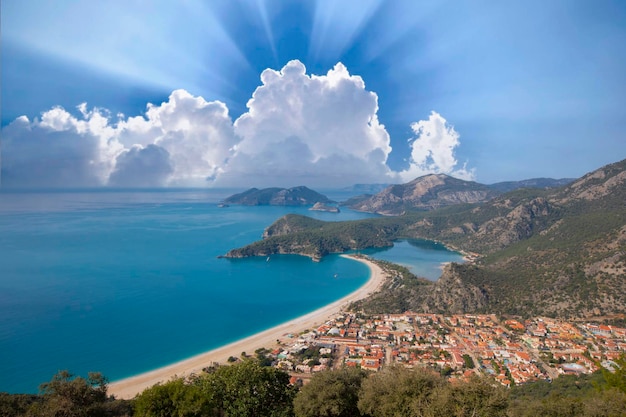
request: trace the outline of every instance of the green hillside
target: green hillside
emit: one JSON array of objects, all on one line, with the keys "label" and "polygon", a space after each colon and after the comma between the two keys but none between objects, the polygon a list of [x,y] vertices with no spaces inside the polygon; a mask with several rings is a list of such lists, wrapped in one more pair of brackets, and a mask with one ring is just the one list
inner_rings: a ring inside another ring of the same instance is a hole
[{"label": "green hillside", "polygon": [[[432,211],[410,211],[400,216],[378,218],[347,222],[324,222],[293,215],[281,218],[267,229],[263,240],[229,252],[228,257],[265,256],[275,253],[297,253],[318,259],[330,253],[391,245],[398,238],[418,238],[436,240],[476,257],[471,265],[454,265],[448,268],[433,290],[415,293],[409,305],[422,310],[459,312],[460,307],[484,311],[531,315],[543,314],[552,316],[579,317],[625,315],[626,309],[626,161],[621,161],[592,172],[564,187],[553,189],[518,189],[482,203],[455,205]],[[467,302],[451,303],[449,293],[455,293]]]}]

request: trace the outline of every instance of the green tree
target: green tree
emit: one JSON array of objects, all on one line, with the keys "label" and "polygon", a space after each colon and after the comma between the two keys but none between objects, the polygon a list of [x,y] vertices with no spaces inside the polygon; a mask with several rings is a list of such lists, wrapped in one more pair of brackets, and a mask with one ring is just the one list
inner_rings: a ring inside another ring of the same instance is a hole
[{"label": "green tree", "polygon": [[623,392],[615,388],[613,388],[600,392],[596,392],[585,399],[583,408],[585,416],[603,417],[626,416],[626,393]]},{"label": "green tree", "polygon": [[396,366],[392,366],[370,376],[363,381],[358,406],[360,413],[374,417],[400,417],[423,416],[431,405],[435,391],[442,388],[447,383],[441,376],[423,368],[412,369]]},{"label": "green tree", "polygon": [[624,393],[626,393],[626,356],[624,354],[618,359],[614,361],[617,365],[616,369],[612,372],[606,369],[602,368],[602,374],[605,381],[605,385],[609,388],[615,388],[619,390]]},{"label": "green tree", "polygon": [[289,374],[275,368],[261,366],[257,361],[250,359],[231,365],[219,367],[212,373],[201,376],[196,382],[204,394],[215,400],[217,407],[229,417],[285,417],[293,415],[293,399],[296,393],[296,388],[289,385]]},{"label": "green tree", "polygon": [[427,415],[434,417],[502,417],[507,416],[508,404],[508,394],[503,387],[493,385],[493,382],[483,377],[474,376],[467,382],[461,382],[445,386],[438,389],[434,396],[435,398]]},{"label": "green tree", "polygon": [[34,403],[40,402],[41,398],[36,395],[24,394],[11,394],[4,392],[0,392],[0,416],[6,417],[11,416],[20,416],[27,415],[27,410],[32,407]]},{"label": "green tree", "polygon": [[475,365],[473,359],[467,354],[463,354],[462,357],[464,361],[464,366],[469,369],[474,369],[475,367]]},{"label": "green tree", "polygon": [[139,417],[185,417],[218,416],[216,402],[210,395],[206,395],[196,383],[194,379],[187,380],[182,378],[177,378],[162,384],[157,384],[143,391],[135,400],[135,415]]},{"label": "green tree", "polygon": [[513,417],[535,417],[539,416],[546,417],[580,417],[584,416],[583,411],[583,405],[580,398],[559,396],[560,395],[554,395],[541,400],[537,399],[528,401],[524,403],[518,403],[510,411],[509,415]]},{"label": "green tree", "polygon": [[104,404],[107,400],[107,380],[101,373],[89,373],[87,379],[75,376],[68,371],[64,370],[59,372],[50,381],[40,385],[40,395],[43,401],[33,404],[29,412],[32,415],[68,417],[97,416],[104,415]]},{"label": "green tree", "polygon": [[340,369],[322,372],[314,375],[308,384],[303,387],[294,399],[294,409],[296,417],[357,417],[361,415],[358,408],[358,401],[361,385],[367,374],[360,369],[344,367]]}]

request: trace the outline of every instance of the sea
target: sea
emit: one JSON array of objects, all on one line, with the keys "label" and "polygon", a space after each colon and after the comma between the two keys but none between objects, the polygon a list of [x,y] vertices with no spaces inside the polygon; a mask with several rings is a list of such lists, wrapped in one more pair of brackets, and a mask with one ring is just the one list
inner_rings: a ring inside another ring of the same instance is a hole
[{"label": "sea", "polygon": [[[340,213],[310,211],[307,207],[245,206],[218,207],[218,203],[234,191],[213,189],[107,190],[0,190],[0,392],[36,393],[40,384],[49,381],[59,369],[83,376],[92,371],[100,372],[113,381],[165,366],[240,339],[312,311],[334,301],[355,290],[369,279],[369,270],[364,264],[335,255],[326,256],[320,263],[298,255],[276,255],[243,259],[217,258],[230,250],[260,239],[265,228],[284,214],[296,213],[327,221],[354,220],[376,216],[342,208]],[[433,242],[404,240],[389,248],[361,251],[373,257],[405,265],[417,274],[435,280],[440,276],[442,263],[462,261],[461,255]],[[329,190],[324,193],[337,201],[348,199],[350,193]]]}]

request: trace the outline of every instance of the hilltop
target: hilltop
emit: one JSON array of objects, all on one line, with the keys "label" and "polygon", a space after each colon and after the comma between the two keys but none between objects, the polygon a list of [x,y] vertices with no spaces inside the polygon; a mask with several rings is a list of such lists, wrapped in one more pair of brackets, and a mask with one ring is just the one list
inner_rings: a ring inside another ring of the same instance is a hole
[{"label": "hilltop", "polygon": [[[323,222],[294,215],[284,216],[268,228],[262,241],[228,252],[229,258],[280,253],[296,253],[318,258],[334,252],[392,245],[394,240],[401,238],[421,238],[441,241],[448,246],[476,256],[474,263],[449,265],[440,279],[429,288],[416,291],[407,302],[408,307],[416,311],[437,312],[501,312],[514,314],[583,317],[626,314],[626,206],[626,160],[597,169],[564,187],[548,189],[520,189],[502,194],[480,203],[463,203],[429,211],[407,211],[403,215],[347,222]],[[468,195],[478,195],[479,190],[471,190]],[[432,176],[433,183],[445,180]]]},{"label": "hilltop", "polygon": [[317,203],[329,204],[334,202],[324,195],[319,193],[304,186],[299,186],[286,189],[284,188],[268,188],[262,189],[252,188],[244,192],[232,195],[226,198],[223,202],[225,204],[236,204],[252,206],[265,205],[288,206],[302,206],[313,205]]}]

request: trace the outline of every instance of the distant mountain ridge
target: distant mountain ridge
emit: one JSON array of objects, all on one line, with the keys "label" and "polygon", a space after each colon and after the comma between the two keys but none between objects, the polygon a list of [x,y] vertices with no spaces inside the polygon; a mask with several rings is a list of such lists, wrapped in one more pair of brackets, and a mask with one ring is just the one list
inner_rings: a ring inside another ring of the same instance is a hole
[{"label": "distant mountain ridge", "polygon": [[496,196],[498,193],[492,190],[488,186],[474,182],[461,180],[444,174],[430,174],[416,179],[406,184],[391,185],[377,194],[360,200],[350,204],[349,207],[355,210],[370,212],[386,215],[399,215],[410,210],[431,210],[447,206],[463,203],[473,203],[485,201]]},{"label": "distant mountain ridge", "polygon": [[510,181],[500,182],[488,185],[493,190],[503,193],[513,191],[520,188],[536,188],[541,189],[558,188],[566,185],[574,181],[574,178],[564,178],[560,179],[544,178],[534,178],[520,181]]},{"label": "distant mountain ridge", "polygon": [[392,184],[373,183],[375,184],[355,184],[351,186],[343,188],[341,191],[353,192],[361,194],[373,194],[378,193],[382,191],[386,188]]},{"label": "distant mountain ridge", "polygon": [[[430,174],[416,178],[409,183],[390,185],[375,194],[364,194],[353,197],[340,204],[356,210],[386,215],[399,215],[412,210],[431,210],[462,203],[476,203],[490,200],[503,193],[522,188],[548,189],[557,188],[572,182],[575,179],[561,179],[539,178],[517,181],[501,182],[489,185],[459,179],[443,174]],[[366,185],[358,185],[360,189],[375,189],[382,184],[372,184],[371,188]]]},{"label": "distant mountain ridge", "polygon": [[313,205],[317,203],[330,204],[335,202],[324,195],[303,186],[288,188],[268,188],[262,189],[252,188],[244,192],[232,195],[223,200],[223,204],[236,204],[252,206],[264,205],[287,206],[302,206]]}]

